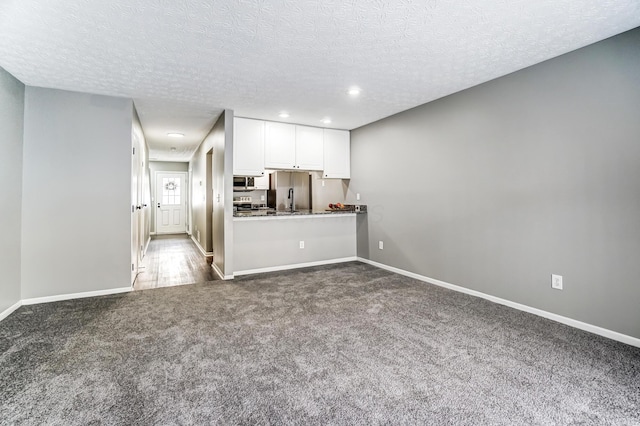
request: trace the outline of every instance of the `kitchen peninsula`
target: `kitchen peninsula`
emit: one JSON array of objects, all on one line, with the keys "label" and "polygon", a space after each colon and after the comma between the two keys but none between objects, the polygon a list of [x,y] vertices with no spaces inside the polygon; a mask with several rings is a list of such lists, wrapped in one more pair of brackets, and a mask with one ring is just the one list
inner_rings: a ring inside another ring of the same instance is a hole
[{"label": "kitchen peninsula", "polygon": [[330,203],[345,202],[350,178],[350,133],[346,131],[234,117],[234,215],[233,220],[234,276],[240,275],[355,260],[357,249],[357,215],[365,212],[355,212],[356,206],[350,210],[326,211]]},{"label": "kitchen peninsula", "polygon": [[234,275],[239,275],[331,263],[337,263],[356,259],[356,212],[316,212],[308,211],[306,212],[279,212],[271,214],[261,214],[250,216],[234,215]]}]

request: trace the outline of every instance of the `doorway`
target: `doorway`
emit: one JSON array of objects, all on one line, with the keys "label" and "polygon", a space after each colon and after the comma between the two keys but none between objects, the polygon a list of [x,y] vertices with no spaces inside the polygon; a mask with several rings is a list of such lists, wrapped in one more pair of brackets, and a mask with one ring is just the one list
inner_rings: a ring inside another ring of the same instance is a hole
[{"label": "doorway", "polygon": [[173,234],[186,232],[186,212],[187,194],[186,181],[187,173],[183,172],[156,172],[156,187],[155,191],[156,209],[156,234]]},{"label": "doorway", "polygon": [[156,235],[151,239],[145,259],[145,269],[138,277],[134,285],[134,290],[143,290],[156,288],[208,282],[220,279],[210,265],[210,259],[205,259],[191,238],[187,234],[175,235],[167,235]]},{"label": "doorway", "polygon": [[206,188],[205,202],[206,200],[205,215],[205,230],[206,232],[204,249],[207,254],[213,253],[213,207],[214,203],[213,182],[213,149],[206,154],[206,168],[205,172],[206,176],[205,182]]}]

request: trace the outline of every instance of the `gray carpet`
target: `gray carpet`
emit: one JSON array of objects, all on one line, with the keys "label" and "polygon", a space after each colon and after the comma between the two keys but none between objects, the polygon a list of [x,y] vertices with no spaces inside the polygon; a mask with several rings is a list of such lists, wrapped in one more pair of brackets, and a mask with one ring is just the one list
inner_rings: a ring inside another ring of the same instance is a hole
[{"label": "gray carpet", "polygon": [[593,335],[477,298],[436,287],[357,262],[239,278],[232,282],[216,282],[23,307],[0,323],[0,423],[5,424],[387,424],[479,425],[551,424],[640,425],[640,349]]}]

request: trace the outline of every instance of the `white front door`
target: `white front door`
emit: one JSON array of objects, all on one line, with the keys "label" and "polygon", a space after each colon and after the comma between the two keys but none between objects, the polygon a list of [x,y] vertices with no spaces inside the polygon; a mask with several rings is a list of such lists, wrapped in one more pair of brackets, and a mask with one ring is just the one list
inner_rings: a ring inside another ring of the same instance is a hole
[{"label": "white front door", "polygon": [[178,172],[157,172],[156,177],[156,233],[160,234],[173,233],[182,233],[186,232],[186,198],[187,193],[185,184],[186,178],[186,173]]}]

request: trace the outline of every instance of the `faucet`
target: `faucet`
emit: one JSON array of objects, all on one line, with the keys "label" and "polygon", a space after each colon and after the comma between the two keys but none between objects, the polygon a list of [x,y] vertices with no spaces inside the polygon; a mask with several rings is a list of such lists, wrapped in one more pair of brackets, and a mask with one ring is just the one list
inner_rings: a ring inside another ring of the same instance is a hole
[{"label": "faucet", "polygon": [[290,189],[289,187],[288,197],[291,201],[290,202],[290,211],[293,212],[294,210],[294,190],[292,186]]}]

